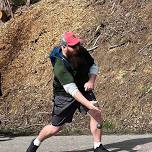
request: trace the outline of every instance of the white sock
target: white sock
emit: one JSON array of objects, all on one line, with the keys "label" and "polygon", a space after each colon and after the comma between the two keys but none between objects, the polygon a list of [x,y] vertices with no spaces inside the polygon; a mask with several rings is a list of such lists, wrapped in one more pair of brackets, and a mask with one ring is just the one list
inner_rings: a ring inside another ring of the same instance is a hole
[{"label": "white sock", "polygon": [[95,149],[100,146],[101,142],[94,142],[94,149]]},{"label": "white sock", "polygon": [[34,145],[39,146],[40,146],[41,142],[37,137],[34,141]]}]

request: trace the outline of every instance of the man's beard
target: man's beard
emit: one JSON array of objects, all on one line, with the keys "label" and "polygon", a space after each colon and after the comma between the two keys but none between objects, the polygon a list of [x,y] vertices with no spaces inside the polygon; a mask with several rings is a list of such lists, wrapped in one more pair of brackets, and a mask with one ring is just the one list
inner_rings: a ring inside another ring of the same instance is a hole
[{"label": "man's beard", "polygon": [[83,61],[84,62],[80,56],[81,56],[80,53],[79,49],[77,52],[77,54],[73,54],[69,57],[68,58],[73,67],[77,69],[82,63],[83,65]]},{"label": "man's beard", "polygon": [[70,58],[74,56],[77,56],[79,54],[80,50],[74,50],[74,52],[68,51],[67,50],[66,55],[69,59]]}]

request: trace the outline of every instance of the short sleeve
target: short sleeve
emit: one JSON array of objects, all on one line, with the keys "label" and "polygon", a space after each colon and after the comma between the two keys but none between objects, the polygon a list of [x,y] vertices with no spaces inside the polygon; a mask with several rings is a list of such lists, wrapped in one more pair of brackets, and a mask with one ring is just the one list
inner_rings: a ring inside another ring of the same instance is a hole
[{"label": "short sleeve", "polygon": [[66,85],[67,84],[75,82],[74,81],[74,79],[72,75],[66,68],[62,60],[57,59],[57,60],[54,66],[54,73],[55,77],[59,80],[62,85]]}]

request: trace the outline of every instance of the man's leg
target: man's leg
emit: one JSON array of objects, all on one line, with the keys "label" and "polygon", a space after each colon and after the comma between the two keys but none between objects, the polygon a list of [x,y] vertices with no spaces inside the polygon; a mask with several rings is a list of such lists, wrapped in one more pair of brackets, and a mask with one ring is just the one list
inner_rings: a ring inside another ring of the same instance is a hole
[{"label": "man's leg", "polygon": [[57,134],[63,127],[64,126],[58,126],[48,125],[44,127],[40,132],[37,138],[37,140],[38,138],[40,142],[41,140],[41,142],[47,138],[48,138]]},{"label": "man's leg", "polygon": [[[88,110],[89,117],[90,115],[90,129],[93,136],[94,142],[94,152],[110,152],[102,145],[101,141],[102,133],[102,126],[100,128],[100,124],[101,126],[102,124],[102,118],[100,113],[96,113],[95,111],[90,110],[89,112]],[[99,127],[98,125],[99,124]]]},{"label": "man's leg", "polygon": [[42,141],[43,141],[48,138],[55,135],[61,130],[63,126],[58,126],[48,125],[44,127],[40,132],[37,138],[33,140],[32,141],[26,152],[36,152],[36,151],[40,145]]},{"label": "man's leg", "polygon": [[98,129],[97,126],[99,124],[101,124],[101,119],[102,121],[101,114],[95,112],[91,110],[89,111],[88,112],[88,113],[90,117],[90,129],[93,136],[94,142],[101,142],[102,130],[103,129]]}]

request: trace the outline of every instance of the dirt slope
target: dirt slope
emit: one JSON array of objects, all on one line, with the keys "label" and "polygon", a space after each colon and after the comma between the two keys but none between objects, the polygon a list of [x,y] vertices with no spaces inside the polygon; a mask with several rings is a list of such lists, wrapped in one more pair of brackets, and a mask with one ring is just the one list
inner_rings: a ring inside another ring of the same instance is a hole
[{"label": "dirt slope", "polygon": [[[140,133],[152,131],[152,76],[152,25],[152,4],[151,0],[143,0],[139,1],[129,0],[122,0],[108,1],[98,0],[82,1],[78,0],[66,2],[62,0],[43,0],[27,8],[23,8],[17,11],[14,18],[0,28],[0,68],[2,75],[2,86],[3,96],[0,100],[0,118],[2,122],[1,129],[7,128],[12,129],[21,130],[21,131],[34,129],[39,130],[43,125],[47,124],[50,116],[52,92],[52,68],[48,56],[51,48],[59,43],[59,39],[61,34],[66,31],[74,31],[80,35],[86,40],[84,44],[89,49],[98,37],[97,45],[100,45],[95,51],[91,53],[95,58],[100,67],[100,72],[97,80],[97,84],[95,92],[100,103],[104,108],[104,128],[106,132],[129,132]],[[74,123],[68,126],[63,132],[68,133],[69,131],[73,133],[89,133],[87,121],[78,116],[74,118]]]}]

